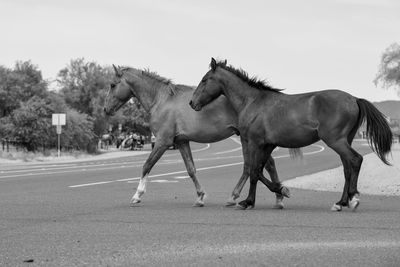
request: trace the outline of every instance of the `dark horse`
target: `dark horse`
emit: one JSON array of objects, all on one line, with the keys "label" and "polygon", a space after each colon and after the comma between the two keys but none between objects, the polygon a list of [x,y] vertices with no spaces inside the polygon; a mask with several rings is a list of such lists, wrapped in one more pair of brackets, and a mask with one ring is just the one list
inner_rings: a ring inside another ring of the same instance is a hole
[{"label": "dark horse", "polygon": [[[150,126],[151,130],[157,138],[154,148],[143,166],[142,176],[136,192],[131,201],[132,205],[139,203],[146,189],[147,178],[153,166],[170,146],[174,144],[178,146],[187,170],[195,185],[198,197],[195,206],[203,206],[205,192],[196,177],[196,172],[190,148],[189,141],[204,143],[217,142],[238,133],[237,126],[237,114],[224,96],[220,97],[201,112],[196,112],[189,107],[188,103],[195,89],[182,85],[175,85],[169,80],[159,76],[155,73],[144,70],[139,70],[132,68],[118,68],[114,66],[116,75],[106,98],[104,110],[110,116],[133,96],[137,98],[146,111],[150,113]],[[249,169],[245,163],[243,173],[230,198],[227,205],[234,205],[249,175]],[[273,158],[269,157],[266,162],[265,167],[274,182],[279,183],[278,177]],[[275,208],[283,208],[282,195],[277,191]],[[299,151],[290,151],[294,156]],[[287,197],[289,193],[287,189],[284,193]]]},{"label": "dark horse", "polygon": [[386,158],[391,149],[392,139],[392,133],[384,116],[368,100],[357,98],[340,90],[328,90],[301,94],[287,95],[257,79],[248,77],[247,73],[242,70],[226,65],[226,62],[216,62],[213,58],[210,63],[211,68],[202,79],[194,93],[190,104],[193,109],[199,111],[221,95],[225,95],[238,113],[238,124],[243,146],[247,146],[244,162],[250,165],[250,186],[248,198],[238,204],[243,208],[254,207],[257,181],[260,180],[268,186],[273,192],[279,192],[280,184],[272,183],[263,176],[262,167],[270,156],[272,151],[278,146],[290,148],[297,148],[309,145],[321,139],[340,156],[344,169],[345,182],[342,196],[339,202],[333,205],[332,210],[340,211],[344,205],[355,210],[359,204],[357,185],[358,176],[363,159],[364,158],[351,147],[354,136],[361,125],[366,120],[367,133],[370,139],[370,145],[384,163],[390,165]]}]

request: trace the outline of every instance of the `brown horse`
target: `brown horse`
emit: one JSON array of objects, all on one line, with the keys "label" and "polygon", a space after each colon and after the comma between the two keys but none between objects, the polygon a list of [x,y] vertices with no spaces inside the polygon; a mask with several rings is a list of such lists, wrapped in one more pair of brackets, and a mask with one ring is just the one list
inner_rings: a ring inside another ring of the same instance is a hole
[{"label": "brown horse", "polygon": [[[118,68],[114,66],[116,75],[106,98],[104,110],[109,116],[114,113],[133,96],[137,98],[146,111],[150,113],[150,126],[151,130],[157,138],[154,148],[143,166],[142,176],[136,192],[131,201],[132,205],[140,202],[142,196],[145,192],[148,175],[154,165],[171,145],[176,144],[180,151],[187,170],[195,185],[198,197],[195,206],[203,206],[205,192],[198,181],[189,143],[189,141],[204,143],[217,142],[238,133],[237,126],[237,114],[224,96],[220,97],[201,112],[196,112],[187,105],[195,89],[182,85],[175,85],[169,80],[146,70],[139,70],[132,68]],[[227,205],[234,205],[249,175],[249,168],[245,163],[242,175],[232,193]],[[265,165],[267,171],[274,182],[279,183],[278,177],[273,158],[269,157]],[[275,208],[283,208],[282,195],[277,192]],[[291,150],[294,156],[298,151]],[[285,191],[287,197],[289,192]]]},{"label": "brown horse", "polygon": [[389,165],[386,156],[391,151],[392,133],[384,116],[367,100],[357,98],[347,93],[337,90],[330,90],[292,95],[287,95],[257,79],[248,77],[247,73],[242,70],[226,65],[226,62],[216,62],[213,58],[210,63],[211,68],[202,79],[194,93],[190,104],[192,108],[198,111],[210,104],[221,95],[225,95],[234,108],[238,113],[239,122],[238,126],[242,140],[243,149],[247,145],[245,160],[250,166],[250,186],[248,198],[238,204],[243,208],[254,207],[257,181],[260,180],[268,186],[273,192],[279,192],[280,185],[269,181],[262,175],[262,167],[270,156],[272,151],[278,146],[290,148],[297,148],[309,145],[321,139],[340,156],[344,169],[345,183],[341,200],[333,205],[332,210],[340,211],[344,205],[355,210],[359,204],[357,185],[358,176],[363,159],[351,146],[354,137],[361,124],[366,120],[367,126],[367,133],[370,139],[370,145],[384,163]]}]

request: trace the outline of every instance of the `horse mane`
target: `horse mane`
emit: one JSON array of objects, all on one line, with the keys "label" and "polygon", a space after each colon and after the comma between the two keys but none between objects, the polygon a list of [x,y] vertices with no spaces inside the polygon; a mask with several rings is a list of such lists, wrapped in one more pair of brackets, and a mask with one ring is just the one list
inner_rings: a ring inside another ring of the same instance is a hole
[{"label": "horse mane", "polygon": [[242,80],[252,87],[256,88],[260,90],[264,90],[276,92],[280,92],[284,89],[279,89],[275,88],[268,84],[269,83],[265,80],[260,80],[256,77],[255,76],[251,77],[249,77],[248,73],[242,69],[240,67],[239,69],[235,68],[231,65],[227,66],[226,61],[218,61],[216,65],[236,75],[237,76]]},{"label": "horse mane", "polygon": [[146,76],[159,82],[165,85],[166,90],[168,91],[169,95],[176,95],[180,91],[178,86],[177,86],[173,83],[171,79],[168,79],[159,75],[157,72],[152,71],[148,69],[139,70],[131,67],[122,67],[121,69],[122,73],[126,72],[127,71],[135,71],[144,76]]},{"label": "horse mane", "polygon": [[148,69],[144,69],[143,71],[142,69],[142,74],[143,74],[158,81],[163,83],[167,85],[173,83],[171,79],[168,79],[161,76],[156,72],[152,71]]}]

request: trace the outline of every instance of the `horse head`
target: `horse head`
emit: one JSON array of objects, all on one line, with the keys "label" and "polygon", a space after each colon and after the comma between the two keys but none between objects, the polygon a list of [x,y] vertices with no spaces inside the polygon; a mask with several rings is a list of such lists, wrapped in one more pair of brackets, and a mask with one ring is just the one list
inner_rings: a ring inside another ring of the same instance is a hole
[{"label": "horse head", "polygon": [[112,115],[122,107],[133,95],[128,84],[123,77],[124,73],[122,69],[113,65],[114,70],[115,72],[115,76],[111,84],[105,100],[104,111],[107,115]]},{"label": "horse head", "polygon": [[189,104],[194,110],[199,111],[203,108],[202,107],[208,104],[215,99],[219,97],[223,93],[222,86],[220,79],[218,79],[217,67],[222,64],[226,67],[226,61],[217,63],[213,57],[210,64],[211,69],[206,73],[197,87],[194,92],[191,100]]}]

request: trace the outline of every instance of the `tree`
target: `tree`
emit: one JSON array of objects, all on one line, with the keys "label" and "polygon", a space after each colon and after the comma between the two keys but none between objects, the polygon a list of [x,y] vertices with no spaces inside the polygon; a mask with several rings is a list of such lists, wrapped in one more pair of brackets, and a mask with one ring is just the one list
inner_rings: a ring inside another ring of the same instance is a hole
[{"label": "tree", "polygon": [[114,74],[111,68],[101,66],[95,62],[86,62],[84,58],[79,58],[70,61],[69,65],[58,73],[58,82],[61,87],[61,92],[68,106],[83,114],[89,115],[93,125],[92,129],[94,132],[95,137],[99,137],[106,131],[108,123],[103,110],[105,95]]},{"label": "tree", "polygon": [[128,131],[132,131],[142,133],[140,134],[145,134],[149,135],[150,133],[149,123],[150,119],[150,114],[145,111],[141,106],[136,98],[133,98],[132,101],[128,102],[122,109],[121,113],[123,118],[123,123]]},{"label": "tree", "polygon": [[104,90],[110,83],[112,77],[112,73],[108,68],[104,68],[94,62],[86,62],[84,58],[79,58],[70,61],[70,64],[59,72],[57,81],[61,87],[61,92],[63,95],[67,104],[78,111],[92,116],[98,102],[96,99],[105,94]]},{"label": "tree", "polygon": [[90,152],[95,152],[97,143],[97,140],[93,130],[93,119],[89,116],[85,114],[77,112],[77,111],[69,108],[66,112],[66,125],[63,129],[61,142],[62,146],[78,150],[82,150]]},{"label": "tree", "polygon": [[51,139],[50,131],[51,125],[51,111],[46,103],[46,101],[38,96],[34,96],[27,101],[21,104],[19,108],[13,110],[9,117],[4,120],[7,127],[5,130],[7,135],[15,139],[24,147],[29,151],[34,151],[41,147],[45,146],[47,142]]},{"label": "tree", "polygon": [[13,70],[0,66],[0,118],[9,115],[14,110],[20,107],[20,103],[28,100],[34,96],[44,97],[47,93],[47,83],[43,79],[40,71],[37,66],[28,61],[17,61]]},{"label": "tree", "polygon": [[381,61],[378,72],[374,81],[375,85],[381,84],[385,88],[394,88],[397,92],[400,97],[400,44],[394,43],[388,47],[383,54],[381,58]]}]

